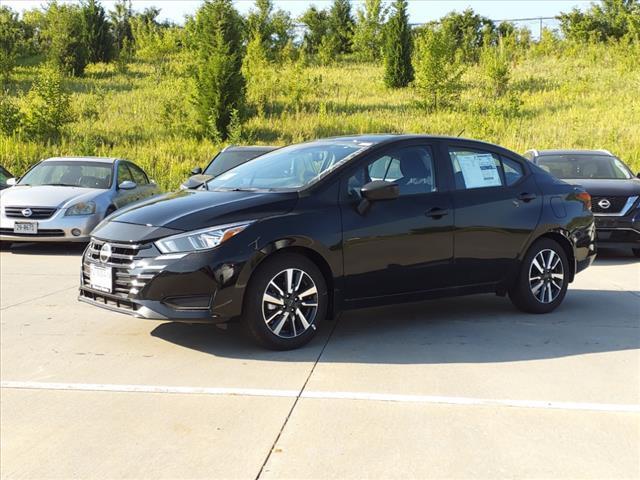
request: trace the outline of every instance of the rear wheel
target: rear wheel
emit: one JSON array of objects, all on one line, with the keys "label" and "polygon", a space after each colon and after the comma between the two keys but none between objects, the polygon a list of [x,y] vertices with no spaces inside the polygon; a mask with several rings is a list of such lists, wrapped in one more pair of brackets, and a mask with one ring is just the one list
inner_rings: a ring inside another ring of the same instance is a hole
[{"label": "rear wheel", "polygon": [[327,298],[326,283],[322,274],[316,265],[306,257],[295,254],[277,254],[262,264],[254,274],[248,286],[243,314],[243,322],[247,331],[252,339],[264,347],[276,350],[285,350],[297,348],[309,342],[315,335],[320,322],[325,317],[327,309]]},{"label": "rear wheel", "polygon": [[568,285],[569,271],[569,265],[566,254],[561,246],[551,239],[544,238],[535,242],[528,251],[522,263],[521,271],[515,284],[509,292],[509,296],[516,307],[526,312],[533,313],[549,313],[559,306],[565,297]]}]

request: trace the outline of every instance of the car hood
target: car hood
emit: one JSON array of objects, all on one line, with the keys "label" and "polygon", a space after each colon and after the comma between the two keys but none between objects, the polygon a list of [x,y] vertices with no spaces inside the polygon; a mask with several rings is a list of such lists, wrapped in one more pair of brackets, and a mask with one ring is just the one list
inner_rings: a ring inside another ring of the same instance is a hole
[{"label": "car hood", "polygon": [[640,179],[636,178],[632,179],[563,179],[568,183],[575,185],[581,185],[591,196],[604,196],[627,197],[640,195]]},{"label": "car hood", "polygon": [[17,185],[0,192],[1,201],[3,206],[45,207],[58,208],[68,207],[80,201],[88,201],[107,190],[76,187],[48,186],[23,186]]},{"label": "car hood", "polygon": [[205,174],[197,174],[199,175],[194,175],[188,178],[182,185],[183,188],[191,189],[195,189],[201,186],[206,182],[214,178],[214,176]]},{"label": "car hood", "polygon": [[297,200],[298,196],[296,192],[233,192],[180,190],[176,192],[168,193],[117,211],[109,218],[110,222],[144,225],[151,227],[160,227],[173,230],[188,231],[223,224],[247,220],[253,220],[287,212],[292,209]]}]

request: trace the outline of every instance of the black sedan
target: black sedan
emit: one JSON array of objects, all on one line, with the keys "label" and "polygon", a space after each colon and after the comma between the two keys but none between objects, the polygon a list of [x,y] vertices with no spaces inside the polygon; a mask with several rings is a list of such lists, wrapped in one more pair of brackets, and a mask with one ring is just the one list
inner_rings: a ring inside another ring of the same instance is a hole
[{"label": "black sedan", "polygon": [[231,170],[207,183],[207,191],[182,190],[118,211],[98,226],[84,255],[79,300],[139,317],[190,322],[223,322],[239,317],[254,340],[268,348],[293,349],[310,341],[323,320],[344,309],[454,295],[492,292],[509,296],[517,307],[531,313],[548,313],[561,303],[575,274],[590,265],[595,256],[595,230],[588,192],[555,178],[511,151],[483,142],[446,137],[377,135],[326,139],[287,147],[264,155]]},{"label": "black sedan", "polygon": [[593,210],[596,222],[598,245],[604,247],[630,248],[636,257],[640,257],[640,179],[617,157],[605,150],[530,150],[524,155],[542,168],[571,184],[583,186],[592,196]]}]

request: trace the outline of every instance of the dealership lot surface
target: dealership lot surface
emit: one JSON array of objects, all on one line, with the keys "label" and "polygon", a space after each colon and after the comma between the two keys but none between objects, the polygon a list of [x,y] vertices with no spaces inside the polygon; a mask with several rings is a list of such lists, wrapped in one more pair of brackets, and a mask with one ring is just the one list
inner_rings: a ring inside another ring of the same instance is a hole
[{"label": "dealership lot surface", "polygon": [[492,296],[467,297],[346,313],[337,322],[327,323],[318,339],[299,351],[275,353],[256,349],[234,326],[224,331],[214,327],[159,323],[101,310],[76,302],[81,250],[77,248],[23,246],[0,252],[1,381],[1,473],[4,478],[112,478],[116,477],[193,478],[495,478],[499,477],[640,478],[640,263],[623,252],[604,252],[593,267],[578,276],[561,308],[547,316],[525,315],[515,310],[507,300]]}]

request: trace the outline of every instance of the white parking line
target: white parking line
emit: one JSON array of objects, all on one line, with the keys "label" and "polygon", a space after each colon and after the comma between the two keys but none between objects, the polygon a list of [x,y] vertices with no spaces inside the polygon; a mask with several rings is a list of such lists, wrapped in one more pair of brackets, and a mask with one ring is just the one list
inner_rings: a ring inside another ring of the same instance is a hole
[{"label": "white parking line", "polygon": [[525,400],[495,399],[464,397],[394,394],[359,392],[306,391],[290,390],[214,387],[161,386],[120,384],[53,383],[49,382],[14,381],[1,381],[0,387],[10,389],[62,390],[71,391],[84,391],[130,393],[155,393],[209,395],[225,395],[292,398],[357,400],[374,401],[472,406],[514,407],[521,408],[572,410],[610,412],[640,413],[640,404],[619,404]]}]

